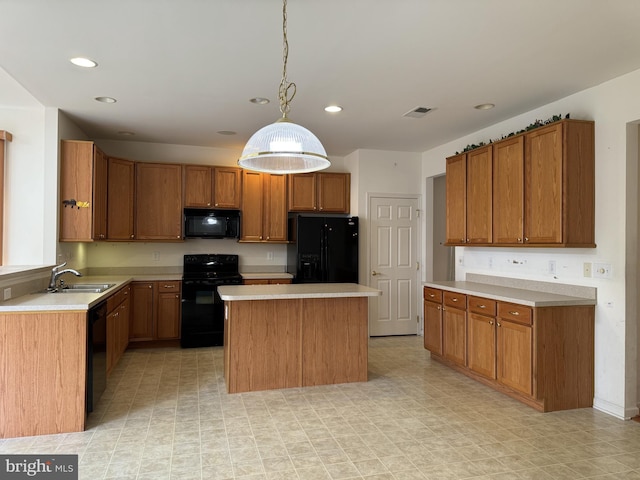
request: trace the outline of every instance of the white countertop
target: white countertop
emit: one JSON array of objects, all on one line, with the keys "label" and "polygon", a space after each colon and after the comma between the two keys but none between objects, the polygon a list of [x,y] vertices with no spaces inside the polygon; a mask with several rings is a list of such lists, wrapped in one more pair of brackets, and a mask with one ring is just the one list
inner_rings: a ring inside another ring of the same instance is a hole
[{"label": "white countertop", "polygon": [[477,296],[490,299],[525,305],[533,307],[560,306],[593,305],[597,304],[596,299],[571,296],[532,290],[515,288],[489,284],[466,281],[435,281],[423,283],[424,286],[440,289],[444,289],[458,293]]},{"label": "white countertop", "polygon": [[241,272],[242,279],[292,279],[293,275],[289,273],[285,272],[272,273],[250,272]]},{"label": "white countertop", "polygon": [[266,300],[309,298],[361,297],[370,297],[382,295],[382,291],[362,285],[351,283],[323,283],[321,284],[296,284],[264,285],[226,285],[218,287],[218,292],[222,300],[229,301]]}]

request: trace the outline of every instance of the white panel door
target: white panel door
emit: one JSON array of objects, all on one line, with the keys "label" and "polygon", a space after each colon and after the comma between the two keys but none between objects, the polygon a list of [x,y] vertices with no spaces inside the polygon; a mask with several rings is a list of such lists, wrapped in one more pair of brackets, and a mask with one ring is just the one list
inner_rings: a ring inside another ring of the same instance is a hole
[{"label": "white panel door", "polygon": [[400,335],[416,334],[418,330],[417,300],[418,265],[417,260],[418,198],[408,198],[372,197],[370,201],[371,237],[369,285],[382,291],[382,296],[375,298],[371,305],[370,328],[370,336]]}]

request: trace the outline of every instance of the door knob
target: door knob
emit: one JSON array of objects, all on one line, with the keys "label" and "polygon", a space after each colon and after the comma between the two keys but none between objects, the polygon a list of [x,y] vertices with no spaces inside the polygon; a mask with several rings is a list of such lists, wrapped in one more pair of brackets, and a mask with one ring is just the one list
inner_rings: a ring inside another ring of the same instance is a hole
[{"label": "door knob", "polygon": [[379,273],[374,270],[372,272],[372,276],[375,276],[379,274]]}]

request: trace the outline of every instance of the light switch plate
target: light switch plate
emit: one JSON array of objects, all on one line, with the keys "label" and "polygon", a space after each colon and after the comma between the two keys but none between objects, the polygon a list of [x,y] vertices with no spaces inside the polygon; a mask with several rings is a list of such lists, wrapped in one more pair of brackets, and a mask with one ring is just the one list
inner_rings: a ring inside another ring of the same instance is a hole
[{"label": "light switch plate", "polygon": [[593,278],[611,278],[611,271],[612,269],[611,264],[605,263],[593,263]]}]

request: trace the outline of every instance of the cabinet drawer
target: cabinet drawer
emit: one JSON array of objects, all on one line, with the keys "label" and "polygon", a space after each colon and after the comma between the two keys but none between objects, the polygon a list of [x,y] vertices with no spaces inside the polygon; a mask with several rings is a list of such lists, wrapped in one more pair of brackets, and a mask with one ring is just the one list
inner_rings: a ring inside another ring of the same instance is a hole
[{"label": "cabinet drawer", "polygon": [[178,292],[180,291],[180,287],[181,281],[158,281],[157,283],[159,292]]},{"label": "cabinet drawer", "polygon": [[483,298],[479,297],[469,296],[468,299],[468,310],[475,313],[488,316],[495,316],[496,312],[496,301]]},{"label": "cabinet drawer", "polygon": [[515,304],[500,302],[498,302],[498,317],[505,319],[511,320],[515,322],[528,325],[532,325],[532,311],[531,307]]},{"label": "cabinet drawer", "polygon": [[428,287],[424,287],[424,291],[423,294],[424,300],[440,303],[442,302],[442,291],[440,290]]},{"label": "cabinet drawer", "polygon": [[466,310],[466,295],[447,291],[444,291],[444,303],[445,305],[454,307],[459,309]]},{"label": "cabinet drawer", "polygon": [[127,298],[130,296],[130,287],[131,286],[127,285],[116,292],[107,299],[107,312],[110,313],[120,304]]}]

